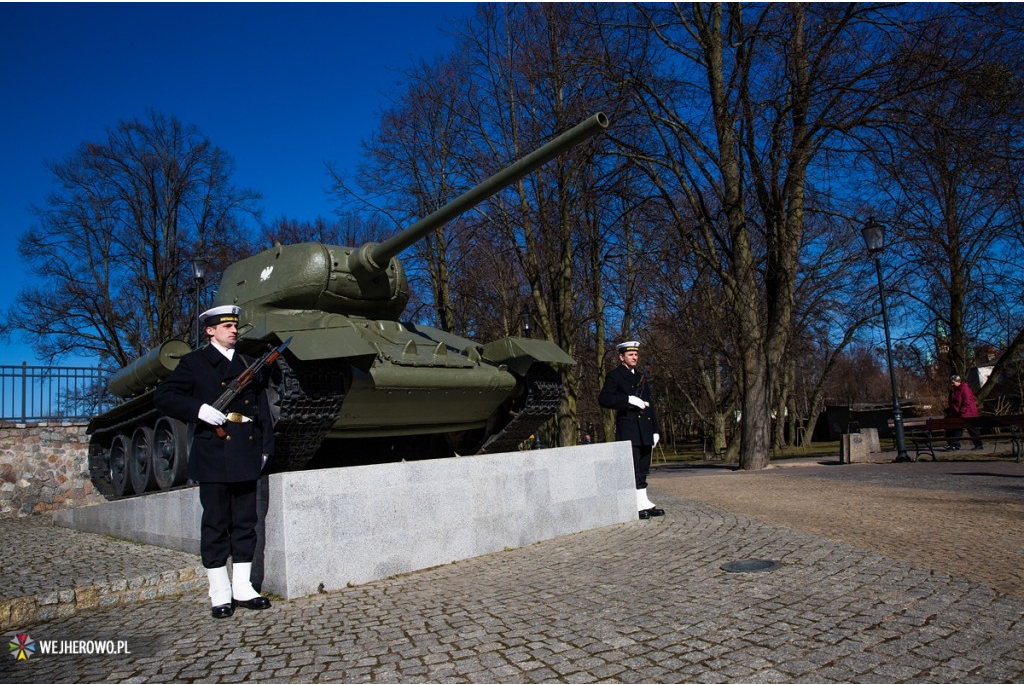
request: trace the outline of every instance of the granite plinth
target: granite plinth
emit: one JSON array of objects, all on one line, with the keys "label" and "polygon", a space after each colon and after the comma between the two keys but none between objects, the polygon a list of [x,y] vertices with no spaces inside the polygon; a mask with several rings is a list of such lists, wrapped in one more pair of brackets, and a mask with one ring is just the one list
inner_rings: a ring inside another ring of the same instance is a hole
[{"label": "granite plinth", "polygon": [[[263,589],[290,599],[465,559],[589,529],[636,520],[636,508],[630,444],[621,442],[562,448],[272,474],[261,480],[261,542],[253,572]],[[67,527],[198,553],[201,512],[196,488],[186,488],[54,513],[54,522]]]}]

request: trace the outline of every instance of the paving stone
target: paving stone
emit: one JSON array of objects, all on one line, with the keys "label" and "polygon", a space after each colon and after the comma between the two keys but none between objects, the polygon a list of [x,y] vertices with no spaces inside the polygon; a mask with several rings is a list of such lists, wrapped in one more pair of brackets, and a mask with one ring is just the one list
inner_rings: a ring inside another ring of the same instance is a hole
[{"label": "paving stone", "polygon": [[[203,571],[196,557],[49,526],[38,517],[5,521],[0,542],[16,556],[0,570],[0,617],[16,621],[6,633],[26,632],[35,640],[128,640],[131,655],[36,655],[27,661],[0,659],[0,682],[560,682],[1019,682],[1024,680],[1024,560],[1016,542],[1024,531],[1023,466],[1005,462],[915,464],[801,464],[752,473],[659,467],[651,476],[651,492],[667,516],[603,528],[338,591],[274,604],[270,611],[246,612],[219,621],[210,618]],[[762,573],[725,573],[723,563],[750,558],[780,560],[778,570]]]}]

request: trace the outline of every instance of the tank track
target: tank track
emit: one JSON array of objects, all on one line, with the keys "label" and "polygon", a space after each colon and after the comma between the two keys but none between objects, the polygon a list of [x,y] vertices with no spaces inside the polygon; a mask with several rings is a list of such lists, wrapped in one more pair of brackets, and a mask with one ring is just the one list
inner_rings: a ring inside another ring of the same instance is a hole
[{"label": "tank track", "polygon": [[563,387],[559,374],[549,366],[536,363],[523,378],[525,387],[524,396],[508,410],[514,416],[503,428],[488,438],[476,453],[481,454],[517,451],[520,445],[538,430],[544,422],[555,416],[564,396]]},{"label": "tank track", "polygon": [[338,416],[345,396],[346,380],[345,370],[334,360],[327,362],[288,362],[282,355],[277,362],[281,377],[275,388],[278,394],[275,409],[278,413],[275,425],[275,453],[267,469],[273,471],[285,471],[301,469],[311,460]]}]

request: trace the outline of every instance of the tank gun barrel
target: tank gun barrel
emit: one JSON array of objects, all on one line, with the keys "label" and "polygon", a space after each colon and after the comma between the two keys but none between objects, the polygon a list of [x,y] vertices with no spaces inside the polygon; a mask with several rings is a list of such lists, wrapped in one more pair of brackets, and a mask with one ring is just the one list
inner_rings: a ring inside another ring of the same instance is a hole
[{"label": "tank gun barrel", "polygon": [[359,249],[359,263],[373,273],[385,270],[390,259],[424,236],[535,170],[561,153],[579,144],[607,128],[609,119],[602,113],[597,113],[572,128],[541,147],[510,165],[401,232],[380,243],[368,243]]}]

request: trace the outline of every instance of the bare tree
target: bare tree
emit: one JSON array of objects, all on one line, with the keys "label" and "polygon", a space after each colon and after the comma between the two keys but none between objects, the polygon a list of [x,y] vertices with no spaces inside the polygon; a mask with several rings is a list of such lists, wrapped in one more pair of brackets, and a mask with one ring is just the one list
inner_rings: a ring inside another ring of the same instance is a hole
[{"label": "bare tree", "polygon": [[348,214],[338,220],[330,221],[320,216],[310,222],[281,217],[273,221],[261,230],[261,241],[264,246],[270,247],[276,244],[292,244],[304,242],[320,242],[326,244],[348,246],[357,246],[367,241],[381,239],[387,235],[388,228],[378,221],[376,215],[365,216],[354,214]]},{"label": "bare tree", "polygon": [[800,274],[808,195],[814,183],[827,178],[827,165],[849,159],[841,141],[851,131],[868,124],[891,90],[897,69],[893,60],[892,35],[884,29],[890,8],[847,4],[724,5],[712,4],[639,6],[641,29],[657,35],[664,53],[656,71],[632,75],[638,96],[655,126],[650,146],[626,152],[649,173],[652,187],[674,218],[676,240],[715,278],[722,293],[720,305],[737,337],[733,357],[742,415],[740,467],[760,469],[768,463],[771,408],[785,406],[772,395],[785,392],[786,361],[796,316],[795,291]]},{"label": "bare tree", "polygon": [[53,359],[68,355],[94,355],[113,365],[124,365],[145,350],[175,336],[189,339],[194,320],[190,258],[201,253],[222,264],[237,257],[243,216],[251,212],[258,194],[231,186],[232,160],[194,128],[150,110],[145,119],[128,120],[109,130],[106,142],[85,142],[72,156],[49,166],[59,187],[35,213],[40,223],[19,239],[19,251],[41,284],[24,289],[6,317],[4,329],[29,335],[39,355]]},{"label": "bare tree", "polygon": [[931,353],[939,352],[943,379],[951,372],[963,374],[976,363],[975,352],[982,347],[1010,348],[1019,337],[1022,281],[1012,245],[1020,233],[1020,174],[1024,166],[1024,97],[1020,96],[1024,73],[1024,51],[1020,46],[1020,9],[988,6],[981,12],[968,7],[963,13],[945,13],[926,23],[927,30],[905,55],[904,62],[932,64],[932,81],[928,88],[909,92],[893,102],[887,123],[866,140],[865,151],[879,170],[881,187],[891,198],[891,224],[899,245],[898,268],[906,274],[903,295],[910,303],[915,330],[936,334],[927,341]]},{"label": "bare tree", "polygon": [[[874,275],[852,267],[863,260],[859,252],[841,238],[850,231],[838,229],[831,221],[813,220],[807,224],[802,272],[805,276],[796,283],[794,330],[785,358],[787,369],[784,382],[776,390],[776,417],[789,416],[788,433],[793,444],[806,445],[814,433],[818,418],[828,400],[837,399],[829,395],[831,379],[865,325],[874,315],[877,294],[869,277]],[[781,430],[777,430],[777,446],[782,445]],[[797,420],[802,421],[802,432],[797,425]]]}]

